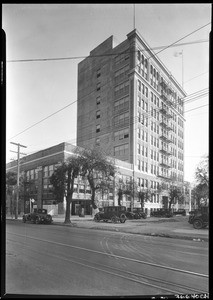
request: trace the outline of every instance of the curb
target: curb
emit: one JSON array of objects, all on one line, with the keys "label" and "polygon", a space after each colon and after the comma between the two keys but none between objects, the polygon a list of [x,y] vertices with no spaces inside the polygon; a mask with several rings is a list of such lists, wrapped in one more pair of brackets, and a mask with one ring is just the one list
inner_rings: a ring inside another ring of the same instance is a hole
[{"label": "curb", "polygon": [[206,237],[199,238],[187,236],[185,236],[179,235],[181,236],[176,235],[160,233],[141,233],[135,232],[121,231],[117,228],[113,227],[114,228],[107,227],[109,228],[101,227],[86,227],[78,226],[78,224],[76,223],[66,224],[58,222],[54,222],[53,225],[66,226],[70,227],[85,228],[95,230],[101,230],[119,232],[123,233],[122,232],[130,234],[134,234],[141,235],[157,237],[171,238],[178,239],[191,240],[199,242],[208,242],[209,240],[209,238],[204,238]]},{"label": "curb", "polygon": [[[210,238],[202,237],[199,238],[191,236],[177,235],[161,233],[141,233],[135,232],[121,231],[117,228],[113,227],[112,228],[108,227],[109,228],[103,227],[90,227],[78,226],[78,224],[72,221],[71,222],[70,224],[65,224],[61,222],[53,221],[53,223],[51,224],[46,224],[49,225],[53,225],[69,227],[82,228],[90,229],[95,230],[101,230],[119,232],[123,233],[122,232],[130,234],[144,235],[146,236],[159,237],[170,238],[187,240],[191,240],[199,242],[208,242]],[[5,219],[8,220],[23,222],[22,221],[21,219]],[[87,220],[90,221],[92,220]]]}]

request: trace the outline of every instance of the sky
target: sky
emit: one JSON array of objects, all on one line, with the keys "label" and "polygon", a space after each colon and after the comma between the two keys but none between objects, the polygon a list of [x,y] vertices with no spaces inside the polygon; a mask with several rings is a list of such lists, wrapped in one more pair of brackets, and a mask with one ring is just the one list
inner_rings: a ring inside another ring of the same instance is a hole
[{"label": "sky", "polygon": [[[170,72],[183,87],[188,96],[185,100],[185,147],[184,151],[185,159],[185,175],[184,180],[193,182],[196,167],[202,159],[209,151],[209,97],[208,93],[209,83],[209,34],[211,30],[211,4],[207,3],[201,4],[145,4],[139,3],[135,4],[2,4],[2,27],[6,34],[7,84],[6,91],[6,162],[17,159],[17,155],[13,151],[17,151],[17,147],[10,142],[19,143],[28,148],[21,148],[21,153],[30,154],[66,141],[76,145],[77,119],[77,78],[78,64],[97,46],[113,34],[116,44],[125,40],[127,36],[135,27],[151,48],[175,45],[166,48],[157,55]],[[183,54],[176,57],[175,52]],[[36,59],[49,59],[47,60],[36,61]],[[160,48],[154,52],[156,53],[164,48]]]}]

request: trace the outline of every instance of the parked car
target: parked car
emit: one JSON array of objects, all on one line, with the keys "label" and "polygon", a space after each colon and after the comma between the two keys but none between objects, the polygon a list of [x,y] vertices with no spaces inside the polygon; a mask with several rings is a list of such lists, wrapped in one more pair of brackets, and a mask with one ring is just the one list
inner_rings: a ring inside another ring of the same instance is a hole
[{"label": "parked car", "polygon": [[125,223],[126,219],[127,219],[126,214],[126,207],[124,206],[110,206],[108,207],[104,207],[102,210],[95,214],[94,219],[97,223],[98,222],[102,220],[106,222],[107,222],[110,220],[114,223],[121,221],[119,222],[121,223]]},{"label": "parked car", "polygon": [[127,210],[125,214],[128,220],[129,219],[135,219],[136,218],[135,213],[128,211]]},{"label": "parked car", "polygon": [[186,210],[184,209],[178,209],[177,211],[173,211],[173,215],[181,215],[186,216]]},{"label": "parked car", "polygon": [[166,209],[157,209],[156,211],[152,211],[150,214],[150,216],[157,217],[165,217],[169,218],[173,216],[173,214],[170,210]]},{"label": "parked car", "polygon": [[147,214],[140,209],[136,209],[132,211],[139,216],[137,217],[140,218],[146,219],[147,218]]},{"label": "parked car", "polygon": [[193,226],[195,229],[199,229],[207,227],[209,224],[209,207],[207,206],[203,206],[196,210],[189,212],[189,218],[188,222],[191,224],[193,224]]},{"label": "parked car", "polygon": [[24,214],[22,220],[24,223],[28,221],[32,222],[36,224],[42,223],[47,224],[51,224],[53,222],[52,217],[50,214],[47,214],[47,209],[34,209],[32,213]]}]

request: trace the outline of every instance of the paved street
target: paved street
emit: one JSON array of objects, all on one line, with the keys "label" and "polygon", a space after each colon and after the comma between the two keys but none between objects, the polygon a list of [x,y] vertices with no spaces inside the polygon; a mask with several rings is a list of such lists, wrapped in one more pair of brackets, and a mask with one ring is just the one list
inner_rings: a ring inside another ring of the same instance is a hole
[{"label": "paved street", "polygon": [[76,221],[77,226],[69,226],[25,224],[19,221],[7,220],[6,227],[6,292],[18,294],[79,295],[93,296],[142,295],[164,295],[202,293],[208,293],[208,243],[182,239],[177,239],[147,235],[143,235],[121,232],[119,224],[104,224],[108,226],[116,226],[119,231],[111,230],[93,230],[89,228],[80,228],[81,224],[87,222],[94,225],[93,220]]}]

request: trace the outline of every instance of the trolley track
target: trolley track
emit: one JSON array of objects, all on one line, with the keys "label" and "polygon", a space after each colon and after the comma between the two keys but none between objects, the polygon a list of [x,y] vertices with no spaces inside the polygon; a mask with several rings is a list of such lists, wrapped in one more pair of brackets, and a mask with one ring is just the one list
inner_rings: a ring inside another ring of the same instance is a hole
[{"label": "trolley track", "polygon": [[[48,253],[48,256],[72,264],[76,264],[84,268],[89,268],[102,273],[108,274],[115,277],[119,277],[127,281],[132,281],[138,284],[148,286],[158,291],[158,293],[181,294],[191,293],[195,293],[202,294],[208,292],[204,290],[183,284],[181,284],[153,276],[148,275],[142,273],[143,269],[142,267],[140,272],[132,272],[127,269],[128,267],[123,265],[122,268],[108,265],[94,261],[88,260],[77,255],[73,255],[69,254],[67,257],[51,253]],[[181,274],[181,276],[191,277],[206,281],[208,279],[208,275],[170,267],[169,266],[153,263],[139,259],[134,259],[129,257],[117,255],[113,254],[112,250],[110,250],[108,246],[107,252],[98,251],[94,250],[63,243],[56,242],[54,241],[41,239],[41,238],[25,236],[26,235],[7,232],[11,235],[21,238],[27,239],[41,243],[51,244],[52,246],[59,247],[65,247],[69,249],[77,250],[77,252],[90,253],[90,255],[94,255],[94,260],[97,255],[106,256],[110,258],[116,258],[117,263],[121,261],[128,264],[143,265],[147,266],[152,269],[156,268],[158,269],[162,269],[162,271],[171,272],[171,274]],[[19,243],[23,246],[28,248],[35,253],[41,254],[41,250],[38,251],[29,243],[23,245],[23,242],[15,241],[11,238],[7,238],[8,242]],[[174,278],[174,275],[171,275],[170,278]]]}]

